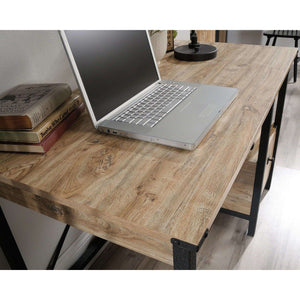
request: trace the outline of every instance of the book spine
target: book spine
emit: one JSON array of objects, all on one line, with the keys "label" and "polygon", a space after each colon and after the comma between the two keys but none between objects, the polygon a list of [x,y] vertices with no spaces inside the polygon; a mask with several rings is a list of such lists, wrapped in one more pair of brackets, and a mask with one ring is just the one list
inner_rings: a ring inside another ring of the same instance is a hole
[{"label": "book spine", "polygon": [[49,150],[64,133],[75,121],[85,109],[85,105],[82,103],[79,107],[72,112],[66,119],[55,128],[55,130],[50,133],[40,144],[43,148],[45,153]]},{"label": "book spine", "polygon": [[82,99],[78,95],[68,106],[64,106],[60,112],[56,114],[47,122],[41,126],[37,132],[37,137],[39,141],[41,141],[57,126],[73,111],[82,103]]},{"label": "book spine", "polygon": [[0,143],[0,151],[8,152],[12,152],[35,153],[46,153],[56,142],[63,134],[75,121],[85,109],[85,105],[82,103],[79,107],[74,110],[70,115],[51,132],[47,136],[41,143],[35,144],[26,144],[4,143]]},{"label": "book spine", "polygon": [[31,121],[31,128],[26,128],[28,129],[32,129],[38,125],[40,123],[49,115],[70,96],[72,92],[70,87],[66,84],[62,84],[54,89],[51,93],[30,110],[28,111],[27,115]]},{"label": "book spine", "polygon": [[74,110],[83,102],[81,97],[77,94],[78,95],[74,94],[70,97],[75,97],[71,100],[64,104],[55,111],[32,131],[10,131],[6,130],[4,131],[0,131],[0,142],[4,142],[27,143],[39,143],[59,124]]}]

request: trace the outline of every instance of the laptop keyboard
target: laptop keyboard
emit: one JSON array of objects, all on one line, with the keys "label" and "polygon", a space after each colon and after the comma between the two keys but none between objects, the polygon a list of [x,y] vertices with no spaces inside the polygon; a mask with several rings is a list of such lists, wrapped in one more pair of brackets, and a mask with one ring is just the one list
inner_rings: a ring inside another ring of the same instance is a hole
[{"label": "laptop keyboard", "polygon": [[155,90],[145,96],[137,103],[136,103],[112,119],[121,122],[135,124],[144,126],[153,127],[160,121],[172,110],[188,96],[197,88],[175,84],[160,84]]}]

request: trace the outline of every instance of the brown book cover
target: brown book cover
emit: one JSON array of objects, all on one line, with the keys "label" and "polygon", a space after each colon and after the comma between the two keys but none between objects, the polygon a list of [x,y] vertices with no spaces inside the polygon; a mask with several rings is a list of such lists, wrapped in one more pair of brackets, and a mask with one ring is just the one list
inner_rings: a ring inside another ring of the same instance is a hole
[{"label": "brown book cover", "polygon": [[8,130],[0,130],[0,142],[26,143],[39,143],[58,125],[74,110],[83,102],[83,100],[78,90],[74,91],[68,100],[60,106],[43,121],[37,126],[33,129],[29,131],[27,130],[12,131]]},{"label": "brown book cover", "polygon": [[62,83],[58,83],[54,84],[27,84],[19,85],[12,89],[8,92],[0,96],[0,129],[14,130],[23,129],[32,129],[40,123],[60,105],[68,99],[72,93],[68,84]]},{"label": "brown book cover", "polygon": [[75,121],[84,110],[86,106],[82,102],[79,107],[78,107],[61,123],[51,132],[47,135],[45,139],[40,143],[35,144],[11,143],[0,143],[0,151],[9,152],[15,152],[38,153],[46,153],[55,143],[63,134]]}]

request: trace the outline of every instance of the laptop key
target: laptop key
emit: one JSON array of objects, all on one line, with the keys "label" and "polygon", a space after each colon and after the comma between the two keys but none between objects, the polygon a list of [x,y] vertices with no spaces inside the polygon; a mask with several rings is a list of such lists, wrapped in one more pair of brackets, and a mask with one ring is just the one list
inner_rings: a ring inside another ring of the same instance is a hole
[{"label": "laptop key", "polygon": [[133,118],[127,118],[125,122],[127,123],[131,123],[134,122],[135,119]]},{"label": "laptop key", "polygon": [[196,89],[192,87],[182,86],[175,84],[160,84],[156,90],[151,93],[146,95],[139,103],[137,103],[130,107],[125,111],[113,118],[113,120],[134,124],[145,126],[153,127],[165,117],[167,113],[173,109],[182,101]]},{"label": "laptop key", "polygon": [[175,101],[170,104],[166,106],[162,109],[162,112],[167,113],[171,111],[173,109],[182,101],[179,100],[177,100]]}]

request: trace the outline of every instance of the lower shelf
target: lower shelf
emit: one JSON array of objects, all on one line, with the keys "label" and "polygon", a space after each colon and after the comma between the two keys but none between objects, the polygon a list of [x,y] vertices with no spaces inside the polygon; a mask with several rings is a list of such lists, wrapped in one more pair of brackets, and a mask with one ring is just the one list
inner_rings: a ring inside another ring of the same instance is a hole
[{"label": "lower shelf", "polygon": [[256,162],[246,161],[243,166],[234,183],[222,207],[222,208],[232,210],[243,214],[250,215],[252,197],[254,181],[255,176]]},{"label": "lower shelf", "polygon": [[[256,167],[256,163],[258,155],[259,144],[259,140],[255,142],[254,148],[250,152],[228,195],[223,204],[222,208],[231,210],[240,213],[244,214],[249,215],[251,210],[251,205],[255,175]],[[268,151],[268,157],[272,158],[274,146],[276,134],[276,129],[273,127],[271,130],[270,135]],[[265,186],[268,178],[271,167],[272,162],[266,162],[263,182],[263,186]]]}]

